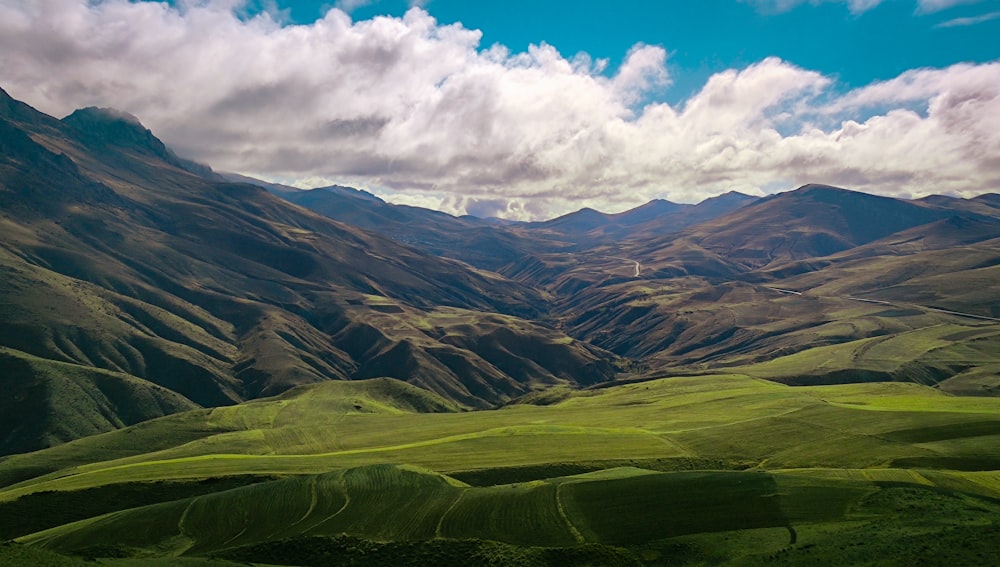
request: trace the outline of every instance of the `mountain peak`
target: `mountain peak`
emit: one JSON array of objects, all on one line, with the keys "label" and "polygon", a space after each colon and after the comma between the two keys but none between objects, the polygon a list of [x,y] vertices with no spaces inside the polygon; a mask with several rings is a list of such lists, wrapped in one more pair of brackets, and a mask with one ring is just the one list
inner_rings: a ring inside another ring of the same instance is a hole
[{"label": "mountain peak", "polygon": [[896,199],[828,185],[818,184],[807,184],[795,190],[783,193],[779,193],[772,196],[782,200],[789,200],[789,202],[812,203],[819,203],[836,206],[858,206],[862,203],[866,203],[866,206],[878,206],[874,203],[887,204],[891,202],[901,202]]},{"label": "mountain peak", "polygon": [[314,189],[317,190],[324,191],[353,198],[358,198],[379,203],[385,203],[385,201],[372,193],[367,191],[346,186],[335,185]]},{"label": "mountain peak", "polygon": [[697,204],[700,206],[703,205],[729,203],[739,203],[746,204],[758,200],[759,198],[736,191],[731,191],[712,197],[707,198]]},{"label": "mountain peak", "polygon": [[77,110],[60,121],[75,130],[82,141],[92,147],[114,147],[136,151],[154,156],[167,163],[203,177],[217,177],[210,167],[178,156],[140,122],[138,118],[131,114],[117,109],[96,107],[91,106]]},{"label": "mountain peak", "polygon": [[76,110],[61,121],[78,130],[86,142],[140,150],[152,153],[172,163],[177,157],[133,115],[126,112],[110,108],[89,107]]},{"label": "mountain peak", "polygon": [[796,193],[805,194],[828,193],[853,193],[853,191],[829,185],[813,183],[810,183],[802,186],[791,192]]},{"label": "mountain peak", "polygon": [[664,199],[654,199],[644,204],[624,212],[618,213],[608,217],[618,223],[623,223],[627,225],[636,225],[654,220],[679,211],[687,207]]}]

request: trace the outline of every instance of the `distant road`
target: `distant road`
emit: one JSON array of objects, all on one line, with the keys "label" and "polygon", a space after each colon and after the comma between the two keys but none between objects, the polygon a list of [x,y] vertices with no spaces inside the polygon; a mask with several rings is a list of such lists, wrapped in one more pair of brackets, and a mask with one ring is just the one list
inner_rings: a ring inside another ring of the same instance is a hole
[{"label": "distant road", "polygon": [[852,297],[846,297],[850,300],[877,304],[890,306],[905,307],[912,307],[924,310],[959,316],[964,317],[990,321],[1000,322],[1000,318],[979,315],[968,313],[954,311],[916,304],[899,304],[886,301],[875,300]]},{"label": "distant road", "polygon": [[[836,298],[860,302],[896,307],[907,307],[953,315],[981,320],[1000,322],[1000,318],[979,315],[955,311],[915,304],[897,303],[881,300],[868,299],[848,296],[846,297],[838,297]],[[767,286],[762,286],[766,289],[786,294],[803,296],[802,292]],[[823,298],[818,295],[817,298]]]},{"label": "distant road", "polygon": [[948,314],[983,320],[993,321],[996,322],[1000,322],[1000,318],[991,317],[972,314],[952,311],[943,309],[926,306],[916,306],[923,309]]},{"label": "distant road", "polygon": [[893,304],[889,302],[885,301],[868,299],[853,297],[849,297],[845,298],[849,300],[870,303],[884,305],[892,306]]},{"label": "distant road", "polygon": [[800,295],[802,295],[802,292],[800,292],[784,289],[766,286],[763,286],[767,289],[770,289],[776,291],[787,294]]},{"label": "distant road", "polygon": [[641,272],[641,264],[637,261],[631,259],[620,257],[608,257],[608,258],[630,262],[634,264],[634,277],[639,277]]}]

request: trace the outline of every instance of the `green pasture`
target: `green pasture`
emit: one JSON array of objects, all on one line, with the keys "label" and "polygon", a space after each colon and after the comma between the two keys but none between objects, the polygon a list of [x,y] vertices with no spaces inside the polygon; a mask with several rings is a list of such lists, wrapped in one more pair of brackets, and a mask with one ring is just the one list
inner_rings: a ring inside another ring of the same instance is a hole
[{"label": "green pasture", "polygon": [[98,546],[117,546],[126,553],[195,557],[297,538],[350,536],[369,541],[410,542],[490,540],[521,547],[566,548],[590,543],[628,550],[641,560],[643,552],[661,554],[679,541],[747,539],[752,553],[776,553],[843,540],[857,544],[858,526],[891,523],[904,533],[939,533],[954,527],[990,528],[1000,510],[997,499],[966,491],[902,470],[883,470],[870,476],[865,470],[728,471],[655,472],[631,468],[490,487],[471,487],[433,472],[407,466],[374,465],[322,474],[272,481],[191,498],[125,510],[60,526],[18,539],[19,543],[65,553],[84,553]]},{"label": "green pasture", "polygon": [[[202,557],[215,553],[258,553],[269,558],[278,542],[299,542],[303,550],[335,548],[349,555],[361,548],[335,538],[409,545],[407,553],[451,553],[469,541],[492,541],[510,550],[595,548],[641,565],[675,557],[680,565],[716,557],[727,549],[753,562],[773,557],[803,559],[805,544],[832,554],[842,546],[857,546],[863,525],[890,524],[901,539],[922,529],[937,534],[960,525],[988,531],[1000,511],[1000,399],[956,397],[912,382],[793,387],[742,374],[666,378],[591,390],[566,391],[546,405],[517,404],[491,411],[461,412],[434,396],[390,380],[310,385],[270,399],[223,408],[182,413],[46,450],[0,459],[0,515],[30,501],[57,507],[62,494],[68,503],[80,491],[132,490],[119,507],[106,507],[78,520],[38,508],[40,531],[19,538],[24,545],[80,554],[100,543],[127,555]],[[229,479],[234,482],[208,491],[193,488],[203,479]],[[142,486],[165,487],[162,497],[136,497]],[[888,537],[864,544],[871,553],[892,547]],[[899,515],[915,505],[924,511],[919,522]]]},{"label": "green pasture", "polygon": [[680,458],[735,460],[764,469],[825,466],[850,468],[885,467],[900,459],[997,459],[1000,436],[1000,399],[958,398],[915,384],[859,384],[840,386],[792,387],[739,375],[669,378],[590,391],[575,391],[559,403],[543,406],[517,405],[498,410],[450,413],[416,413],[370,391],[388,387],[377,382],[333,383],[306,387],[282,397],[225,408],[180,414],[38,452],[0,460],[0,478],[12,479],[0,493],[0,501],[41,490],[75,490],[112,483],[249,474],[311,474],[378,463],[413,464],[444,473],[502,467],[613,460]]}]

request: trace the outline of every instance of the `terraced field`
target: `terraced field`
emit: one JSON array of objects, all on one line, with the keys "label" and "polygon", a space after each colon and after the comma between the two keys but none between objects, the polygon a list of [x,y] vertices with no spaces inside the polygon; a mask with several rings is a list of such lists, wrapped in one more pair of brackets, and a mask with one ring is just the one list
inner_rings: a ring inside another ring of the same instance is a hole
[{"label": "terraced field", "polygon": [[[302,553],[289,564],[314,564],[319,549],[353,558],[360,546],[391,564],[404,551],[391,545],[407,544],[406,557],[419,557],[418,549],[445,557],[472,541],[490,540],[503,547],[474,552],[521,555],[539,564],[565,559],[564,553],[590,553],[621,564],[658,564],[673,556],[681,564],[706,560],[735,540],[744,542],[734,558],[798,557],[804,546],[881,544],[860,538],[860,526],[883,522],[904,533],[941,533],[964,526],[995,530],[1000,506],[1000,399],[957,398],[918,384],[887,383],[792,387],[739,374],[671,378],[601,389],[562,392],[560,401],[543,405],[520,404],[493,411],[449,412],[449,405],[392,380],[305,386],[280,397],[223,409],[192,411],[0,462],[0,478],[9,479],[0,491],[0,513],[24,509],[20,502],[48,502],[28,532],[7,533],[24,545],[66,553],[139,556],[202,557],[218,553],[235,559],[273,560],[277,542],[295,542]],[[80,491],[129,491],[120,508],[106,507],[76,519],[58,510],[59,494],[69,502]],[[184,486],[158,500],[134,497],[141,486]],[[233,478],[236,484],[182,494],[207,478]],[[134,439],[159,440],[144,452]],[[914,505],[927,509],[918,517],[904,513]],[[889,504],[904,490],[908,505]],[[445,413],[416,413],[422,407]]]}]

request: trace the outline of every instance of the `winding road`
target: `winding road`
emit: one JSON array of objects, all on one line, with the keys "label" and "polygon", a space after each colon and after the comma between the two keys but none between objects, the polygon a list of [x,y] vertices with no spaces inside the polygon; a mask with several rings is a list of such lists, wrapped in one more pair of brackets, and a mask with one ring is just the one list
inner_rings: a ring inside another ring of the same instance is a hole
[{"label": "winding road", "polygon": [[641,266],[640,262],[630,259],[622,257],[612,257],[608,256],[607,258],[618,260],[621,260],[626,262],[630,262],[634,264],[634,273],[633,277],[639,277],[641,272]]}]

